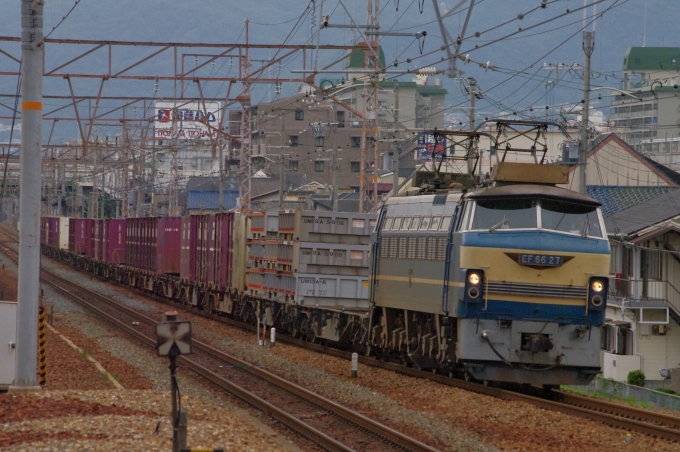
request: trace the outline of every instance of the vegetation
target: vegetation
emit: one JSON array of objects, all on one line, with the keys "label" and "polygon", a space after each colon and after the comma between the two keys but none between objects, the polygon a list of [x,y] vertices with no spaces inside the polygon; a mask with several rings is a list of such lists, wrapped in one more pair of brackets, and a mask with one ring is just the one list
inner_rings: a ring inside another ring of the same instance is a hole
[{"label": "vegetation", "polygon": [[659,392],[672,395],[680,395],[680,393],[679,393],[672,389],[666,388],[657,388],[656,391]]},{"label": "vegetation", "polygon": [[641,370],[636,370],[629,372],[627,379],[628,384],[641,387],[644,387],[645,380],[646,378],[644,374]]}]

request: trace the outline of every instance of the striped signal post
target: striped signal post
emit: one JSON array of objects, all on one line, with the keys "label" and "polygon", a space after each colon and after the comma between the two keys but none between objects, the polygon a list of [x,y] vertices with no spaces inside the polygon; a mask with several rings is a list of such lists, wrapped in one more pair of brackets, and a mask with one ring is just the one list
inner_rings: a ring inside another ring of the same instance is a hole
[{"label": "striped signal post", "polygon": [[45,308],[41,305],[39,308],[38,342],[39,348],[39,382],[40,386],[44,386],[46,382],[46,347],[45,324]]}]

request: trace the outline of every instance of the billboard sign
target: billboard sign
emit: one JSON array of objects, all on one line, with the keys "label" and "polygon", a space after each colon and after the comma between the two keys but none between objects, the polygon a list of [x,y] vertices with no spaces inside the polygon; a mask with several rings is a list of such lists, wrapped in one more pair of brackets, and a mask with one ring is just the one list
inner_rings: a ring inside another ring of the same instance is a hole
[{"label": "billboard sign", "polygon": [[417,142],[418,146],[416,153],[418,160],[431,160],[433,155],[442,155],[444,150],[446,147],[446,138],[441,136],[439,138],[439,142],[435,143],[435,137],[433,132],[425,132],[418,136]]},{"label": "billboard sign", "polygon": [[221,102],[205,102],[205,108],[203,102],[156,102],[154,110],[154,137],[158,140],[167,140],[175,138],[182,140],[207,140],[218,137],[216,129],[220,127],[221,107]]}]

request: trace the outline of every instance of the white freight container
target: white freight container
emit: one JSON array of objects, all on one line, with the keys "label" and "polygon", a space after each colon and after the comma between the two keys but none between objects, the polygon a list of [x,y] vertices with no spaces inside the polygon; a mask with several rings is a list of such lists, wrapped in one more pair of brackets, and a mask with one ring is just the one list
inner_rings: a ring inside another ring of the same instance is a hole
[{"label": "white freight container", "polygon": [[17,306],[17,302],[0,301],[0,390],[5,390],[12,384],[15,375],[16,355],[16,349],[14,345],[16,342],[16,326]]},{"label": "white freight container", "polygon": [[69,244],[69,226],[70,222],[68,217],[59,217],[59,232],[58,245],[59,249],[68,250]]}]

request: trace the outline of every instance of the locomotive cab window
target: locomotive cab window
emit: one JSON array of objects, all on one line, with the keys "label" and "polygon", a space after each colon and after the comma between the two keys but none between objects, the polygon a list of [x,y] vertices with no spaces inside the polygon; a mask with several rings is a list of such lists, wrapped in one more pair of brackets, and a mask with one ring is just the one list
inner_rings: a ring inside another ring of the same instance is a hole
[{"label": "locomotive cab window", "polygon": [[410,227],[410,230],[418,230],[420,226],[421,218],[419,217],[414,217]]},{"label": "locomotive cab window", "polygon": [[392,231],[399,230],[401,226],[402,221],[402,217],[396,217],[392,226]]},{"label": "locomotive cab window", "polygon": [[448,216],[444,217],[443,218],[440,227],[440,231],[448,231],[452,220],[452,217]]},{"label": "locomotive cab window", "polygon": [[429,230],[432,231],[436,231],[440,228],[439,227],[441,221],[441,217],[440,216],[436,216],[432,218],[432,219]]},{"label": "locomotive cab window", "polygon": [[472,230],[488,230],[492,231],[506,229],[524,229],[537,228],[537,214],[536,201],[529,199],[496,199],[494,200],[480,200],[476,202],[471,227]]},{"label": "locomotive cab window", "polygon": [[392,225],[394,219],[392,218],[386,218],[382,229],[384,231],[389,231]]},{"label": "locomotive cab window", "polygon": [[424,217],[421,224],[420,229],[422,231],[427,231],[429,227],[431,219],[431,217]]},{"label": "locomotive cab window", "polygon": [[545,229],[585,236],[602,237],[602,232],[597,211],[597,207],[563,201],[542,199],[540,203],[541,205],[541,227]]},{"label": "locomotive cab window", "polygon": [[410,217],[405,217],[402,223],[401,228],[403,230],[408,230],[410,227],[412,220],[412,218]]}]

